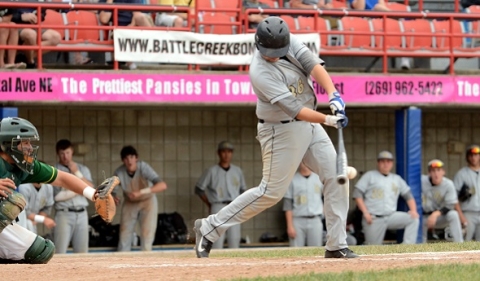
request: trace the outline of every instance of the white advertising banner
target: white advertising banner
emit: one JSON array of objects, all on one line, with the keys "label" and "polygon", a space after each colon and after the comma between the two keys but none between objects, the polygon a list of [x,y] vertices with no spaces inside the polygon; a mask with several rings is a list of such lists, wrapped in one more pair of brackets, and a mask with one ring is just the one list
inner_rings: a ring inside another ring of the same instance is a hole
[{"label": "white advertising banner", "polygon": [[[119,61],[170,63],[189,64],[249,65],[255,48],[253,33],[247,34],[224,35],[216,34],[206,34],[186,32],[155,30],[114,29],[114,41],[115,59]],[[318,33],[310,33],[306,34],[296,34],[314,53],[319,53],[320,47],[320,37]]]}]

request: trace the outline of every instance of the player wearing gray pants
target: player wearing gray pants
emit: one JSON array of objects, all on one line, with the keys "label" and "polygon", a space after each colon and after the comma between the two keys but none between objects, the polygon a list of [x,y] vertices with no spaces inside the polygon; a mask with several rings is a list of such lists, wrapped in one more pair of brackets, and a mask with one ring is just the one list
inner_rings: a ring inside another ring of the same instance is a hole
[{"label": "player wearing gray pants", "polygon": [[480,241],[480,160],[480,146],[476,145],[470,145],[466,151],[466,156],[467,166],[460,169],[455,175],[453,181],[458,194],[459,203],[457,210],[459,214],[462,225],[466,227],[465,241],[471,241],[475,235],[475,241]]},{"label": "player wearing gray pants", "polygon": [[323,211],[322,192],[323,186],[317,174],[311,172],[304,164],[300,164],[299,168],[292,181],[284,197],[283,206],[285,213],[288,234],[291,247],[322,246],[323,242],[323,232],[322,215]]},{"label": "player wearing gray pants", "polygon": [[[340,185],[336,182],[336,153],[332,143],[321,123],[335,127],[345,127],[348,121],[345,115],[345,105],[317,54],[313,54],[298,38],[290,34],[288,26],[280,17],[268,17],[258,25],[255,36],[256,45],[259,51],[254,53],[250,68],[250,77],[253,89],[258,98],[256,111],[259,122],[257,128],[257,138],[260,143],[263,163],[263,177],[258,187],[249,189],[216,214],[195,221],[196,244],[195,248],[197,257],[208,257],[212,244],[230,227],[241,223],[251,218],[280,201],[286,192],[301,161],[314,172],[318,174],[324,183],[324,209],[328,234],[325,257],[330,258],[352,258],[357,257],[346,245],[346,221],[349,201],[348,184]],[[317,99],[310,76],[314,77],[317,83],[323,87],[329,95],[332,112],[338,116],[322,114],[316,111]]]},{"label": "player wearing gray pants", "polygon": [[[362,225],[365,237],[366,244],[373,245],[382,245],[387,228],[388,230],[405,229],[403,240],[403,244],[412,244],[416,243],[419,224],[419,216],[416,208],[416,204],[409,187],[403,179],[398,175],[390,173],[393,167],[393,155],[387,151],[381,151],[377,157],[377,170],[367,171],[359,180],[356,184],[353,196],[355,199],[358,207],[363,213]],[[410,212],[397,212],[397,204],[400,194],[406,200]]]},{"label": "player wearing gray pants", "polygon": [[453,182],[449,179],[445,177],[444,164],[441,160],[435,159],[428,163],[428,169],[429,175],[422,176],[422,203],[424,216],[423,219],[423,242],[427,242],[427,232],[436,228],[443,228],[449,225],[450,233],[454,242],[463,242],[462,229],[458,212],[454,210],[454,206],[458,203],[456,191]]}]

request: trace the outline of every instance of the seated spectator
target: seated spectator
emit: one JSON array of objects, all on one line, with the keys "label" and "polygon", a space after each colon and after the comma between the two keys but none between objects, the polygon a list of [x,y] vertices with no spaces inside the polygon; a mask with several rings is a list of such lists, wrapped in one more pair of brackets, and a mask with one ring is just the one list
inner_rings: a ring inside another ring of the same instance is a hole
[{"label": "seated spectator", "polygon": [[[249,27],[251,29],[256,29],[259,23],[265,18],[269,16],[269,15],[261,13],[262,14],[250,14],[248,15]],[[264,3],[262,3],[257,0],[244,0],[242,4],[243,10],[250,8],[259,8],[266,9],[271,8],[270,6]]]},{"label": "seated spectator", "polygon": [[[405,229],[403,239],[404,244],[416,244],[419,222],[419,216],[417,212],[416,204],[411,192],[410,188],[404,180],[398,175],[391,173],[393,166],[393,155],[387,151],[381,151],[377,157],[377,169],[365,173],[356,184],[353,195],[356,201],[357,206],[363,214],[362,225],[366,244],[373,245],[382,245],[387,230]],[[405,200],[409,208],[410,212],[397,211],[397,204],[400,194]]]},{"label": "seated spectator", "polygon": [[423,242],[427,242],[427,232],[436,228],[444,228],[449,226],[450,232],[454,242],[463,242],[463,237],[459,214],[454,208],[458,202],[457,193],[453,182],[449,179],[445,177],[444,164],[442,161],[435,159],[428,162],[428,175],[423,175],[421,180],[422,184],[422,196],[423,218]]},{"label": "seated spectator", "polygon": [[[147,15],[139,11],[133,11],[119,10],[117,16],[118,22],[118,26],[139,26],[152,27],[151,20],[149,20]],[[107,25],[113,22],[112,10],[104,10],[99,12],[99,19],[102,24]],[[99,0],[98,3],[117,4],[135,4],[139,5],[142,4],[141,0]],[[136,65],[132,62],[127,62],[126,64],[129,69],[136,69]]]},{"label": "seated spectator", "polygon": [[390,10],[386,5],[385,1],[383,0],[348,0],[352,8],[357,10],[378,11],[390,11]]},{"label": "seated spectator", "polygon": [[[157,14],[155,20],[155,26],[178,27],[184,27],[188,25],[188,21],[189,15],[188,13],[168,13],[162,12]],[[190,14],[193,15],[195,14],[195,0],[159,0],[159,5],[166,6],[190,6]]]},{"label": "seated spectator", "polygon": [[[23,24],[35,24],[39,21],[44,22],[46,10],[44,8],[41,15],[37,15],[37,11],[36,8],[19,8],[14,11],[11,21],[16,23]],[[42,46],[57,46],[60,42],[62,38],[60,34],[56,31],[52,29],[43,29],[41,36],[41,41]],[[32,28],[24,28],[20,30],[19,36],[21,44],[31,46],[37,46],[37,33],[36,29]],[[31,50],[25,50],[26,63],[26,67],[31,69],[36,68],[35,58],[37,54],[37,51]],[[51,52],[47,50],[43,50],[42,53],[43,54]]]},{"label": "seated spectator", "polygon": [[[22,69],[26,68],[26,64],[22,62],[23,63],[15,63],[15,59],[17,50],[13,49],[7,50],[7,63],[5,63],[5,49],[0,49],[0,69],[4,68],[9,69]],[[5,45],[14,46],[18,45],[19,36],[18,32],[18,28],[0,28],[0,45]],[[5,9],[0,11],[0,23],[10,24],[12,27],[16,23],[11,22],[13,9]]]},{"label": "seated spectator", "polygon": [[332,9],[333,7],[332,3],[327,3],[327,0],[291,0],[290,3],[290,8],[305,9]]}]

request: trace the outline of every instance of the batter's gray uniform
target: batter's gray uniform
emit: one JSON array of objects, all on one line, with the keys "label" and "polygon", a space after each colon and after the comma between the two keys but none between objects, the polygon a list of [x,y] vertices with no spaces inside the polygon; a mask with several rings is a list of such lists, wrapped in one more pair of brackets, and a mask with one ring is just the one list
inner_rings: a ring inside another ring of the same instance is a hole
[{"label": "batter's gray uniform", "polygon": [[454,184],[457,192],[459,192],[464,183],[470,188],[470,191],[473,195],[469,199],[464,202],[460,202],[460,206],[463,213],[468,222],[466,228],[466,232],[465,241],[471,241],[475,235],[475,241],[480,241],[480,193],[476,192],[480,186],[480,176],[479,171],[474,171],[468,167],[464,167],[455,174],[454,180]]},{"label": "batter's gray uniform", "polygon": [[151,193],[142,195],[133,201],[128,197],[128,193],[150,187],[155,184],[162,181],[158,174],[153,169],[150,165],[143,161],[137,161],[137,169],[132,177],[129,175],[124,165],[118,167],[114,174],[120,178],[120,185],[123,191],[124,199],[122,210],[120,226],[120,236],[119,240],[118,251],[130,251],[132,243],[133,235],[137,221],[140,223],[141,233],[140,231],[141,251],[151,251],[153,245],[158,219],[158,210],[156,194]]},{"label": "batter's gray uniform", "polygon": [[264,210],[274,205],[283,198],[299,165],[302,161],[311,170],[319,175],[324,183],[324,213],[326,217],[327,239],[326,250],[333,251],[347,248],[346,237],[346,222],[349,203],[349,190],[348,183],[339,186],[336,181],[336,154],[335,149],[329,137],[321,124],[298,121],[294,118],[300,109],[293,105],[288,108],[281,108],[277,102],[294,96],[299,103],[305,107],[316,110],[317,100],[314,92],[310,74],[314,66],[324,62],[314,54],[294,35],[290,35],[290,44],[287,56],[274,63],[268,62],[263,59],[258,51],[254,53],[250,68],[250,78],[253,89],[257,96],[256,114],[259,119],[257,137],[261,146],[263,166],[263,177],[258,187],[249,189],[215,215],[211,215],[202,221],[200,232],[210,241],[216,241],[228,228],[246,221]]},{"label": "batter's gray uniform", "polygon": [[403,240],[403,244],[415,244],[418,235],[419,219],[414,219],[406,212],[401,212],[397,211],[397,204],[400,194],[406,201],[412,198],[411,192],[409,187],[406,183],[399,175],[390,173],[386,176],[382,174],[377,170],[373,170],[365,173],[356,184],[354,194],[354,198],[363,198],[367,209],[372,217],[372,224],[367,224],[365,218],[362,219],[362,225],[365,237],[366,244],[373,245],[382,245],[387,228],[393,230],[405,228]]},{"label": "batter's gray uniform", "polygon": [[[54,229],[54,243],[56,247],[56,253],[66,253],[68,247],[71,241],[74,253],[84,253],[88,252],[89,234],[89,229],[87,208],[89,203],[85,197],[81,195],[76,195],[72,198],[64,201],[56,201],[54,207],[56,211],[55,220],[56,225]],[[78,169],[83,175],[86,180],[93,182],[90,170],[84,165],[77,163]],[[59,163],[54,166],[59,170],[69,173],[71,173],[69,168]],[[61,187],[54,186],[54,197],[63,190],[63,192],[67,190]]]},{"label": "batter's gray uniform", "polygon": [[[245,191],[246,187],[243,173],[240,167],[230,164],[230,168],[226,170],[219,165],[213,166],[204,172],[204,173],[198,181],[195,188],[204,191],[211,205],[211,214],[215,214]],[[227,238],[228,248],[239,248],[241,237],[241,227],[239,223],[229,229],[226,234]],[[225,234],[223,234],[213,244],[212,248],[219,249],[223,248],[225,238]]]},{"label": "batter's gray uniform", "polygon": [[296,235],[295,239],[290,238],[289,241],[291,247],[315,246],[322,246],[323,240],[323,230],[322,217],[323,211],[322,192],[323,186],[317,174],[312,173],[307,177],[297,172],[294,176],[292,181],[284,197],[284,202],[283,211],[292,211],[293,223],[295,229]]},{"label": "batter's gray uniform", "polygon": [[[49,184],[42,184],[38,190],[33,184],[29,183],[27,184],[22,184],[18,186],[17,191],[21,193],[26,198],[27,204],[25,210],[27,218],[31,214],[38,214],[42,212],[48,215],[50,215],[52,208],[54,204],[54,197],[53,186]],[[26,228],[32,232],[37,233],[37,226],[30,219],[26,219]]]},{"label": "batter's gray uniform", "polygon": [[439,185],[433,186],[428,175],[422,175],[422,200],[423,216],[423,242],[427,242],[427,219],[430,214],[435,211],[442,211],[442,215],[437,218],[436,227],[444,228],[448,225],[450,228],[450,232],[453,238],[453,242],[463,242],[462,229],[458,212],[454,208],[455,204],[458,202],[457,195],[453,182],[445,176]]}]

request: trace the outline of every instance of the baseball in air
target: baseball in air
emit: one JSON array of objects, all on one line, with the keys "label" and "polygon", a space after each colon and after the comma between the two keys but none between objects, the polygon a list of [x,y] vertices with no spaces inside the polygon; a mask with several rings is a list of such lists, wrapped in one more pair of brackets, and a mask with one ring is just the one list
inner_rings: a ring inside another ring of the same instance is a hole
[{"label": "baseball in air", "polygon": [[347,169],[347,174],[349,179],[353,179],[357,176],[357,172],[356,168],[352,167],[353,166],[348,166]]}]

